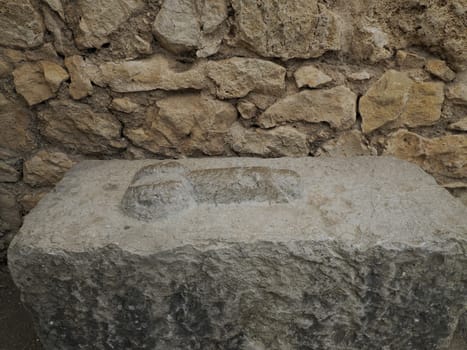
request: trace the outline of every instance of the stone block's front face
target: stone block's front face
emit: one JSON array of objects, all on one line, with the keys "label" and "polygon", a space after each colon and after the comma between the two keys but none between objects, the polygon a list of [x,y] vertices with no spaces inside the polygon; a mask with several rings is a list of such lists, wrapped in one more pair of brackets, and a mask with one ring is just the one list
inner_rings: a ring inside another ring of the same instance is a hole
[{"label": "stone block's front face", "polygon": [[383,350],[446,349],[460,317],[467,307],[467,225],[465,208],[417,167],[388,158],[321,159],[223,159],[164,161],[111,161],[82,163],[68,174],[53,193],[49,194],[29,216],[9,251],[10,268],[26,302],[33,312],[45,349],[102,349],[303,350],[308,349]]}]

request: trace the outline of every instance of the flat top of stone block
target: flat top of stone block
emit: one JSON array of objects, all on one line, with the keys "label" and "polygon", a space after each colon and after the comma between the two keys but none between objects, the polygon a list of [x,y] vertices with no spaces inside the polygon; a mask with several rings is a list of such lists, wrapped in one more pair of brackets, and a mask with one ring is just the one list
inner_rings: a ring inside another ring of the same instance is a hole
[{"label": "flat top of stone block", "polygon": [[142,254],[159,252],[190,244],[200,246],[211,243],[265,241],[282,242],[308,240],[338,240],[357,246],[380,245],[419,245],[448,240],[465,240],[467,236],[467,210],[461,203],[437,184],[433,178],[413,164],[387,157],[358,157],[354,158],[289,158],[273,159],[227,158],[191,159],[161,161],[153,160],[131,161],[118,160],[104,161],[85,161],[74,167],[57,186],[55,190],[48,194],[27,217],[19,235],[15,238],[14,245],[48,250],[81,251],[113,245]]}]

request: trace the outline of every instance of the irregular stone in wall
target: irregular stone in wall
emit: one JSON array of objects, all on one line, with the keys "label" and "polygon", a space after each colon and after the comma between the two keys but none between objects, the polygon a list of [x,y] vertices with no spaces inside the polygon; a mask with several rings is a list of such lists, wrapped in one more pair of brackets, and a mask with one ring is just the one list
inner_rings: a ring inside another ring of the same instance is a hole
[{"label": "irregular stone in wall", "polygon": [[13,70],[13,68],[11,64],[5,60],[3,60],[0,56],[0,79],[3,78],[7,77]]},{"label": "irregular stone in wall", "polygon": [[467,177],[467,135],[450,135],[434,138],[426,138],[406,130],[399,130],[389,136],[384,154],[391,155],[416,163],[428,172],[442,180],[442,177],[461,179]]},{"label": "irregular stone in wall", "polygon": [[251,119],[255,117],[257,112],[257,107],[252,103],[248,101],[240,101],[237,105],[237,110],[239,111],[240,115],[242,118],[247,120]]},{"label": "irregular stone in wall", "polygon": [[65,20],[65,16],[63,6],[61,0],[44,0],[50,7],[53,10],[58,13],[61,19],[64,20]]},{"label": "irregular stone in wall", "polygon": [[465,117],[457,122],[450,124],[448,128],[452,130],[461,131],[467,131],[467,117]]},{"label": "irregular stone in wall", "polygon": [[228,16],[227,9],[227,2],[223,0],[165,0],[157,16],[153,26],[153,30],[154,34],[160,43],[169,50],[176,53],[180,53],[195,50],[198,57],[206,57],[215,54],[218,50],[224,36],[228,30],[228,26],[224,23]]},{"label": "irregular stone in wall", "polygon": [[21,105],[19,101],[12,101],[8,99],[0,92],[0,147],[19,152],[27,152],[31,150],[35,147],[35,141],[33,132],[31,130],[32,123],[31,122],[31,115],[29,111]]},{"label": "irregular stone in wall", "polygon": [[290,126],[280,126],[271,130],[255,129],[247,129],[237,123],[231,127],[227,140],[233,150],[240,155],[246,155],[266,157],[276,157],[289,156],[294,157],[307,156],[309,152],[308,144],[306,135],[298,131],[294,128]]},{"label": "irregular stone in wall", "polygon": [[389,70],[373,85],[361,99],[359,108],[362,119],[362,128],[365,134],[371,132],[391,122],[391,127],[395,127],[406,126],[410,127],[431,125],[440,119],[442,106],[444,99],[444,84],[431,82],[415,82],[404,72],[398,72],[393,70]]},{"label": "irregular stone in wall", "polygon": [[100,68],[102,75],[102,83],[109,85],[111,89],[117,92],[126,92],[149,91],[158,89],[167,90],[196,89],[201,90],[207,86],[207,80],[205,74],[205,68],[203,64],[199,64],[192,66],[185,65],[161,55],[156,55],[148,59],[114,63],[113,62],[101,64]]},{"label": "irregular stone in wall", "polygon": [[341,21],[338,16],[316,0],[271,0],[259,2],[247,0],[232,0],[232,6],[235,11],[236,39],[251,50],[265,57],[279,57],[283,59],[319,57],[328,51],[336,51],[341,49]]},{"label": "irregular stone in wall", "polygon": [[272,105],[258,118],[258,122],[261,127],[269,128],[288,122],[296,122],[317,123],[324,122],[337,129],[342,129],[349,128],[356,120],[356,107],[357,95],[345,86],[339,86],[326,90],[307,90],[288,96]]},{"label": "irregular stone in wall", "polygon": [[8,46],[22,48],[27,48],[36,47],[42,44],[44,39],[44,27],[41,15],[35,9],[30,0],[13,1],[9,0],[0,0],[0,46]]},{"label": "irregular stone in wall", "polygon": [[77,46],[81,49],[86,48],[99,48],[104,44],[108,42],[108,36],[126,22],[133,13],[143,8],[145,2],[141,0],[80,0],[78,1],[69,3],[65,8],[66,17],[71,22]]},{"label": "irregular stone in wall", "polygon": [[456,76],[455,72],[451,70],[448,66],[445,61],[437,59],[431,59],[426,62],[425,68],[428,72],[437,77],[447,82],[453,81],[456,77]]},{"label": "irregular stone in wall", "polygon": [[457,76],[456,80],[452,83],[448,85],[446,92],[446,97],[456,104],[463,105],[467,105],[467,70]]},{"label": "irregular stone in wall", "polygon": [[24,97],[30,106],[34,105],[54,97],[61,83],[67,79],[68,75],[64,69],[56,63],[47,61],[42,61],[38,63],[27,63],[23,64],[13,71],[13,74],[16,91]]},{"label": "irregular stone in wall", "polygon": [[129,114],[134,112],[138,110],[140,106],[129,98],[125,97],[121,98],[116,98],[112,100],[112,104],[110,106],[111,109],[121,112]]},{"label": "irregular stone in wall", "polygon": [[13,183],[19,181],[20,175],[19,171],[14,167],[6,162],[0,161],[0,183],[2,182],[9,183]]},{"label": "irregular stone in wall", "polygon": [[306,86],[312,88],[316,88],[328,83],[332,81],[332,78],[320,70],[313,66],[309,65],[307,66],[303,66],[299,68],[295,71],[294,76],[296,83],[299,88]]},{"label": "irregular stone in wall", "polygon": [[125,140],[121,137],[121,125],[111,114],[94,112],[88,105],[66,100],[58,101],[50,101],[47,107],[42,109],[38,114],[40,132],[51,142],[56,142],[72,150],[76,150],[85,154],[113,154],[125,148],[127,144]]},{"label": "irregular stone in wall", "polygon": [[223,155],[226,151],[225,138],[231,126],[237,117],[237,110],[229,103],[218,101],[209,97],[196,94],[187,94],[189,95],[173,96],[156,101],[156,107],[147,111],[146,120],[139,126],[124,128],[124,134],[134,144],[154,153],[169,156],[173,156],[181,154],[188,155]]},{"label": "irregular stone in wall", "polygon": [[70,57],[65,58],[64,63],[70,74],[71,82],[69,87],[69,91],[70,95],[73,99],[78,100],[93,94],[93,87],[87,70],[88,66],[84,59],[80,56],[75,55]]},{"label": "irregular stone in wall", "polygon": [[5,187],[0,186],[0,234],[10,231],[14,231],[18,229],[22,222],[19,205],[16,200],[16,196],[14,192]]},{"label": "irregular stone in wall", "polygon": [[72,167],[74,163],[67,155],[61,152],[57,152],[44,150],[41,150],[32,157],[25,161],[23,167],[23,181],[32,186],[53,186],[62,178],[66,171]]},{"label": "irregular stone in wall", "polygon": [[30,212],[47,193],[51,190],[53,189],[49,188],[40,188],[38,189],[34,189],[28,190],[28,192],[19,197],[18,200],[19,203],[22,207],[25,213],[26,213]]},{"label": "irregular stone in wall", "polygon": [[396,54],[396,64],[403,69],[413,69],[422,68],[424,67],[426,63],[426,58],[416,53],[402,50],[398,50]]},{"label": "irregular stone in wall", "polygon": [[335,157],[365,156],[368,155],[376,155],[376,150],[369,146],[367,141],[363,137],[362,133],[356,130],[350,130],[352,131],[347,131],[337,136],[337,138],[324,142],[321,146],[319,150],[317,155],[323,155]]},{"label": "irregular stone in wall", "polygon": [[269,61],[247,58],[234,57],[229,59],[209,63],[207,69],[207,76],[214,82],[216,95],[221,98],[238,98],[243,97],[252,92],[265,93],[275,95],[282,93],[285,89],[285,79],[286,69],[281,66]]},{"label": "irregular stone in wall", "polygon": [[364,70],[356,72],[352,73],[351,73],[347,75],[348,79],[352,81],[362,81],[371,79],[373,75],[369,72],[365,70]]}]

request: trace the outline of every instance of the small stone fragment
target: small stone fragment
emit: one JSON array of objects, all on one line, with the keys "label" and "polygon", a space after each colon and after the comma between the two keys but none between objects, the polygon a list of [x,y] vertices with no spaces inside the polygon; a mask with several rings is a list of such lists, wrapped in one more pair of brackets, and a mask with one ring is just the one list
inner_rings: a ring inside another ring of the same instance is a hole
[{"label": "small stone fragment", "polygon": [[467,117],[465,117],[457,122],[450,124],[448,128],[451,130],[462,131],[467,131]]},{"label": "small stone fragment", "polygon": [[121,136],[121,125],[115,117],[108,113],[98,113],[93,111],[88,105],[66,100],[58,101],[50,101],[48,107],[43,109],[38,113],[39,125],[39,129],[42,135],[53,142],[56,142],[72,150],[76,150],[85,154],[113,154],[127,147],[127,143]]},{"label": "small stone fragment", "polygon": [[0,147],[19,152],[27,152],[31,150],[35,147],[35,140],[33,132],[31,131],[32,123],[31,112],[22,106],[19,101],[12,101],[8,99],[0,92]]},{"label": "small stone fragment", "polygon": [[339,86],[326,90],[307,90],[288,96],[269,107],[258,119],[259,125],[264,128],[269,128],[288,122],[296,122],[317,123],[324,122],[337,129],[345,129],[353,125],[356,120],[356,107],[357,95],[345,86]]},{"label": "small stone fragment", "polygon": [[17,169],[10,165],[6,162],[0,161],[0,183],[2,182],[9,183],[13,183],[19,181],[20,175],[19,171]]},{"label": "small stone fragment", "polygon": [[350,80],[357,81],[359,81],[368,80],[372,78],[372,74],[367,71],[364,70],[362,71],[352,73],[347,76]]},{"label": "small stone fragment", "polygon": [[124,127],[124,135],[131,140],[133,144],[160,155],[169,156],[201,154],[206,155],[221,155],[226,153],[226,147],[224,139],[228,132],[230,127],[237,118],[237,110],[229,103],[219,101],[207,96],[196,94],[187,94],[189,95],[173,96],[157,101],[155,107],[147,111],[146,119],[141,125]]},{"label": "small stone fragment", "polygon": [[294,76],[298,87],[300,88],[306,86],[312,88],[316,88],[326,84],[332,81],[332,78],[320,70],[313,66],[309,65],[301,67],[295,71]]},{"label": "small stone fragment", "polygon": [[286,70],[281,66],[269,61],[256,59],[235,57],[228,59],[209,63],[207,70],[207,75],[215,84],[217,96],[221,98],[238,98],[246,96],[249,92],[266,93],[276,95],[282,93],[285,89],[285,78]]},{"label": "small stone fragment", "polygon": [[398,50],[396,56],[396,61],[399,67],[403,68],[404,69],[413,69],[422,68],[425,66],[426,60],[424,57],[412,52],[408,52],[403,50]]},{"label": "small stone fragment", "polygon": [[467,177],[467,135],[448,135],[435,138],[426,138],[406,130],[399,130],[389,136],[384,154],[393,156],[416,163],[429,173],[440,179],[441,177],[460,179]]},{"label": "small stone fragment", "polygon": [[93,87],[89,76],[87,70],[87,65],[83,58],[80,56],[75,55],[70,57],[65,58],[64,63],[69,72],[71,79],[71,83],[69,87],[69,93],[73,99],[78,100],[93,94]]},{"label": "small stone fragment", "polygon": [[67,155],[61,152],[57,152],[42,150],[38,152],[31,158],[25,161],[23,167],[23,178],[24,182],[32,186],[38,187],[43,186],[54,186],[73,165],[74,163]]},{"label": "small stone fragment", "polygon": [[195,50],[198,57],[206,57],[216,53],[218,50],[224,35],[227,31],[227,27],[224,23],[228,15],[226,0],[167,0],[163,2],[161,9],[158,13],[153,26],[153,30],[154,34],[160,43],[169,50],[176,53],[180,53]]},{"label": "small stone fragment", "polygon": [[441,117],[441,110],[444,99],[444,84],[440,83],[426,82],[416,82],[409,78],[408,73],[389,70],[374,84],[361,99],[359,108],[362,119],[362,128],[364,133],[369,133],[393,121],[392,127],[408,126],[411,127],[429,125],[433,124]]},{"label": "small stone fragment", "polygon": [[109,85],[111,89],[117,92],[126,92],[149,91],[158,89],[167,90],[195,89],[200,90],[207,86],[204,68],[204,65],[200,64],[192,66],[185,65],[161,55],[156,55],[147,59],[114,63],[114,62],[105,63],[100,66],[102,74],[102,83]]},{"label": "small stone fragment", "polygon": [[[37,104],[54,97],[57,89],[56,81],[51,84],[45,78],[42,64],[32,63],[25,63],[13,71],[13,74],[16,91],[23,96],[30,106]],[[52,62],[46,62],[44,65],[56,67],[53,69],[60,69],[61,67]],[[49,77],[51,74],[50,69],[49,71]]]},{"label": "small stone fragment", "polygon": [[267,157],[278,157],[289,156],[294,157],[307,156],[309,152],[308,144],[306,135],[298,131],[294,128],[290,126],[280,126],[271,130],[255,129],[247,129],[236,123],[231,127],[227,141],[235,152],[241,155],[245,155]]},{"label": "small stone fragment", "polygon": [[376,151],[368,145],[362,134],[356,130],[350,130],[352,131],[347,131],[341,134],[335,139],[327,141],[321,145],[321,148],[317,155],[322,155],[336,157],[343,157],[362,156],[375,155]]},{"label": "small stone fragment", "polygon": [[242,118],[247,120],[251,119],[255,117],[257,112],[257,108],[256,105],[250,102],[246,101],[240,101],[237,105],[237,109],[239,112]]},{"label": "small stone fragment", "polygon": [[45,80],[49,85],[54,93],[57,92],[62,82],[63,82],[69,78],[68,74],[62,67],[55,63],[48,61],[41,61],[40,64],[41,64]]},{"label": "small stone fragment", "polygon": [[44,25],[40,14],[32,4],[30,0],[13,1],[9,0],[0,0],[0,46],[8,46],[22,48],[29,48],[36,47],[42,44],[44,40]]},{"label": "small stone fragment", "polygon": [[140,106],[136,103],[131,100],[130,98],[125,97],[123,98],[117,98],[113,99],[110,108],[114,110],[129,114],[134,112],[138,110]]},{"label": "small stone fragment", "polygon": [[426,62],[426,63],[425,67],[426,71],[439,78],[446,82],[448,82],[453,81],[456,77],[456,76],[455,72],[450,69],[447,65],[445,61],[436,59],[431,59]]}]

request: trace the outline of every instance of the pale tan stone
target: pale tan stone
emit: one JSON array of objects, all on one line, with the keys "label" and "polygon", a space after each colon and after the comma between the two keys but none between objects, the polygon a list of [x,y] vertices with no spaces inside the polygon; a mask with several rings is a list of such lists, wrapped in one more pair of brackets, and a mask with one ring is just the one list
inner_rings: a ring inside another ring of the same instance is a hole
[{"label": "pale tan stone", "polygon": [[249,92],[266,93],[276,95],[282,93],[285,89],[285,78],[286,70],[281,66],[271,62],[263,60],[246,58],[235,57],[228,59],[209,63],[207,70],[207,75],[215,83],[215,91],[218,97],[223,98],[238,98],[246,96]]},{"label": "pale tan stone", "polygon": [[453,123],[448,126],[449,129],[459,131],[467,131],[467,117],[465,117],[457,122]]},{"label": "pale tan stone", "polygon": [[356,130],[350,130],[352,131],[347,131],[337,136],[337,138],[327,141],[322,144],[320,149],[317,155],[322,155],[336,157],[342,157],[363,156],[376,155],[376,150],[369,146],[367,141],[363,137],[362,133]]},{"label": "pale tan stone", "polygon": [[431,59],[426,62],[425,69],[430,73],[446,82],[450,82],[456,78],[456,76],[455,72],[451,70],[448,66],[445,61],[437,59]]},{"label": "pale tan stone", "polygon": [[69,87],[69,91],[70,95],[73,99],[78,100],[93,94],[93,87],[87,69],[87,64],[81,56],[76,55],[65,58],[64,63],[69,73],[71,78],[71,82]]},{"label": "pale tan stone", "polygon": [[36,47],[42,44],[44,40],[44,25],[40,14],[32,4],[30,0],[10,1],[12,0],[0,0],[0,46],[8,46],[22,48],[27,48]]},{"label": "pale tan stone", "polygon": [[425,57],[415,53],[402,50],[398,50],[396,54],[396,61],[399,67],[403,68],[404,69],[410,69],[423,68],[425,65],[426,61]]},{"label": "pale tan stone", "polygon": [[332,78],[320,70],[311,65],[307,65],[309,66],[304,66],[299,68],[295,71],[294,76],[296,83],[299,88],[306,86],[312,88],[316,88],[326,84],[332,81]]},{"label": "pale tan stone", "polygon": [[362,71],[351,73],[347,75],[348,78],[353,81],[360,81],[367,80],[371,79],[373,75],[367,71],[363,70]]},{"label": "pale tan stone", "polygon": [[27,152],[31,150],[35,147],[35,139],[34,134],[32,131],[32,120],[31,113],[18,102],[20,101],[13,101],[8,99],[0,92],[0,147],[19,152]]},{"label": "pale tan stone", "polygon": [[75,37],[75,42],[79,48],[99,48],[108,41],[108,36],[120,27],[124,23],[128,20],[131,15],[137,11],[143,8],[145,4],[143,0],[80,0],[73,6],[69,8],[74,11],[71,13],[66,13],[67,17],[77,19],[71,22]]},{"label": "pale tan stone", "polygon": [[13,71],[14,82],[16,91],[23,96],[30,106],[43,102],[55,96],[53,89],[49,83],[45,79],[41,65],[33,63],[24,63]]},{"label": "pale tan stone", "polygon": [[110,108],[114,110],[129,114],[134,112],[138,110],[140,106],[129,98],[125,97],[121,98],[117,98],[113,99]]},{"label": "pale tan stone", "polygon": [[117,92],[125,92],[148,91],[159,89],[166,90],[196,89],[201,90],[207,86],[207,81],[205,73],[205,66],[201,64],[190,66],[183,64],[162,55],[155,55],[149,59],[121,62],[111,62],[102,64],[100,67],[102,74],[102,82],[107,85],[113,90]]},{"label": "pale tan stone", "polygon": [[308,144],[306,135],[289,126],[280,126],[271,130],[255,129],[247,129],[237,123],[231,127],[227,141],[235,152],[241,155],[245,155],[267,157],[278,157],[287,156],[294,157],[307,156],[309,152]]},{"label": "pale tan stone", "polygon": [[237,31],[236,36],[237,41],[263,57],[279,57],[285,59],[318,57],[329,51],[335,51],[340,50],[342,45],[341,36],[341,20],[338,16],[316,0],[291,0],[287,1],[279,0],[264,1],[260,3],[248,0],[232,0],[232,6],[235,11],[236,27]]},{"label": "pale tan stone", "polygon": [[356,94],[346,87],[339,86],[334,88],[326,90],[307,90],[288,96],[272,105],[258,118],[258,122],[261,127],[270,128],[287,122],[326,123],[332,127],[338,129],[343,129],[348,128],[356,122],[356,102],[357,98]]},{"label": "pale tan stone", "polygon": [[169,50],[176,53],[180,53],[195,50],[198,57],[206,57],[215,54],[218,50],[224,36],[227,32],[228,28],[225,22],[227,18],[227,2],[224,0],[174,0],[163,2],[161,9],[158,13],[153,26],[153,30],[154,34],[160,43]]},{"label": "pale tan stone", "polygon": [[73,165],[74,161],[68,157],[65,153],[45,150],[41,150],[32,157],[26,160],[23,165],[23,181],[32,186],[54,186]]},{"label": "pale tan stone", "polygon": [[442,105],[444,100],[444,86],[442,83],[424,82],[416,82],[409,78],[408,73],[389,70],[374,84],[361,99],[359,108],[362,119],[362,128],[364,133],[369,133],[391,122],[393,127],[407,126],[411,127],[418,126],[432,125],[440,118]]},{"label": "pale tan stone", "polygon": [[237,109],[239,112],[242,118],[247,120],[251,119],[255,117],[257,112],[257,108],[256,105],[248,101],[240,101],[237,105]]},{"label": "pale tan stone", "polygon": [[432,174],[439,179],[444,177],[456,179],[461,179],[467,177],[467,135],[450,135],[434,138],[426,138],[406,130],[399,130],[389,136],[384,154],[391,155],[416,163],[428,172]]},{"label": "pale tan stone", "polygon": [[69,149],[78,151],[85,154],[113,154],[123,149],[127,146],[127,142],[121,137],[121,125],[115,117],[108,113],[98,113],[93,111],[91,107],[85,104],[69,101],[57,101],[55,100],[50,102],[48,107],[42,110],[38,113],[39,127],[41,134],[51,141],[59,144]]},{"label": "pale tan stone", "polygon": [[207,96],[196,94],[178,95],[159,100],[154,108],[148,110],[145,120],[138,126],[125,127],[124,134],[135,145],[157,154],[166,156],[189,155],[221,155],[226,153],[225,137],[230,127],[237,117],[237,111],[231,104],[219,101]]},{"label": "pale tan stone", "polygon": [[66,81],[69,77],[68,73],[59,65],[55,63],[48,61],[41,61],[40,64],[41,65],[45,80],[49,85],[54,93],[58,90],[62,82]]},{"label": "pale tan stone", "polygon": [[467,70],[457,76],[456,80],[453,83],[449,84],[446,90],[446,97],[454,103],[461,105],[467,105]]}]

